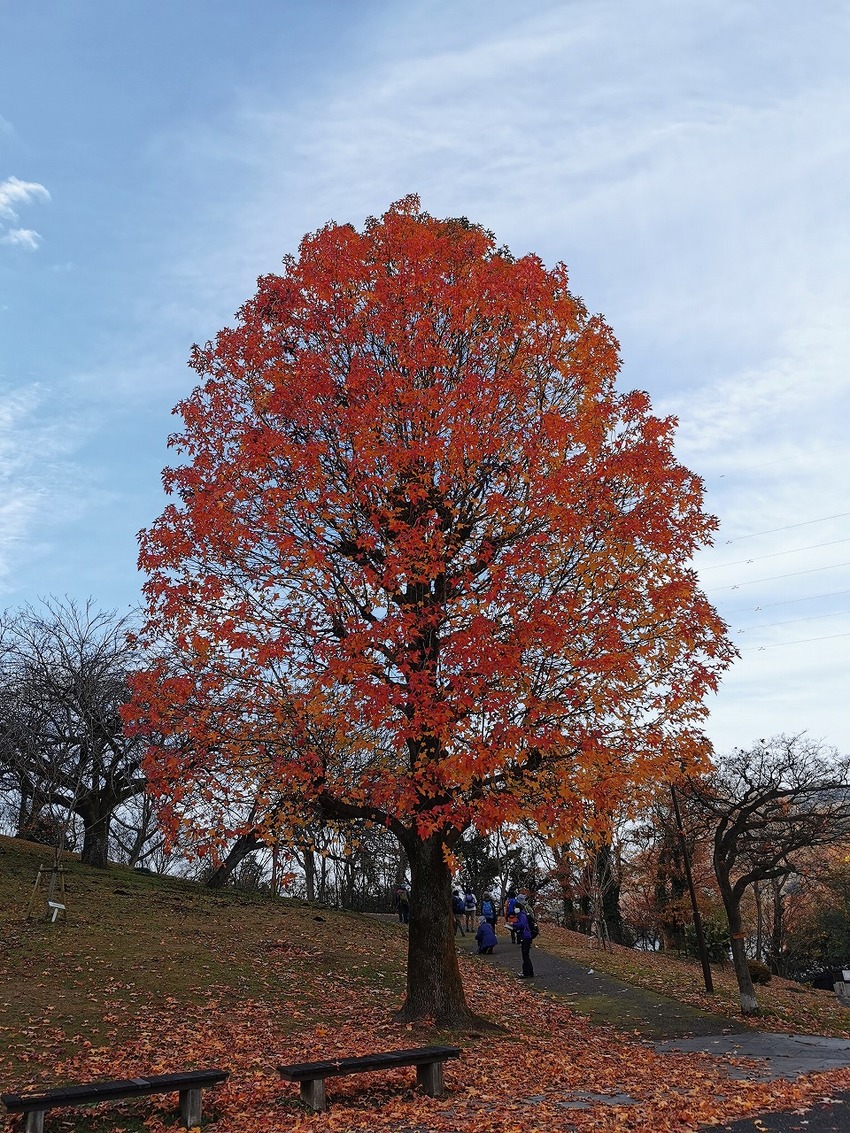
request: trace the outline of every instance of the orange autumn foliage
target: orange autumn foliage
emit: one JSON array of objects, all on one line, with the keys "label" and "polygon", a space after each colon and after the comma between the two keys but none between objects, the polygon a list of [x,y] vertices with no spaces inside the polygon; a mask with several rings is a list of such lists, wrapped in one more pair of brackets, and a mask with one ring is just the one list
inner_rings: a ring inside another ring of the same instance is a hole
[{"label": "orange autumn foliage", "polygon": [[178,408],[185,426],[171,441],[183,462],[164,474],[165,489],[176,499],[141,537],[140,565],[147,573],[147,642],[168,647],[136,683],[132,719],[170,739],[151,752],[147,774],[168,803],[173,823],[195,821],[220,842],[251,822],[262,829],[302,822],[313,809],[332,819],[364,818],[386,824],[404,845],[413,872],[412,948],[424,923],[440,923],[439,940],[419,956],[433,988],[457,967],[449,941],[445,855],[463,831],[531,816],[544,834],[565,838],[587,814],[605,814],[655,779],[704,760],[703,701],[735,653],[687,563],[715,526],[702,509],[702,482],[674,459],[674,420],[653,417],[646,393],[617,391],[618,346],[608,326],[570,293],[564,265],[549,270],[533,255],[514,260],[486,231],[464,220],[435,220],[408,197],[360,231],[335,223],[306,238],[280,274],[264,277],[237,322],[191,357],[202,382]]}]

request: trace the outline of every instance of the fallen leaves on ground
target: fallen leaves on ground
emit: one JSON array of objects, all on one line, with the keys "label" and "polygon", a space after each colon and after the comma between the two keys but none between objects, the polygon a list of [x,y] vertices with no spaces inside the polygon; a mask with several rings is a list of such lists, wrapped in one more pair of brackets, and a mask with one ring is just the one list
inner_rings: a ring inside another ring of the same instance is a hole
[{"label": "fallen leaves on ground", "polygon": [[[312,997],[324,986],[321,972],[277,964],[278,995],[238,1001],[230,989],[211,988],[200,997],[194,1010],[174,1001],[135,1011],[131,1036],[126,1035],[126,1006],[117,1003],[105,1013],[104,1026],[117,1037],[95,1045],[82,1038],[71,1042],[55,1027],[33,1035],[40,1084],[153,1074],[204,1066],[223,1066],[232,1072],[227,1084],[204,1093],[205,1127],[212,1133],[318,1133],[364,1129],[397,1133],[448,1133],[463,1130],[496,1133],[572,1130],[652,1130],[656,1133],[680,1133],[769,1109],[802,1107],[832,1090],[850,1088],[850,1070],[810,1076],[797,1082],[736,1080],[727,1076],[729,1062],[702,1054],[656,1054],[648,1043],[608,1027],[595,1027],[559,1002],[517,985],[511,976],[461,957],[470,1005],[506,1027],[504,1035],[480,1037],[441,1034],[395,1023],[391,1016],[398,1003],[394,991],[333,979],[324,991],[324,1019],[293,1030],[292,1018],[303,1010],[305,986]],[[329,1110],[319,1115],[304,1111],[297,1087],[279,1079],[276,1064],[349,1056],[439,1042],[454,1041],[464,1049],[460,1060],[445,1063],[446,1099],[431,1099],[416,1089],[413,1068],[326,1080]],[[126,1104],[122,1111],[142,1118],[149,1133],[171,1133],[177,1127],[176,1098],[161,1095]],[[91,1110],[94,1129],[105,1116],[106,1107]]]}]

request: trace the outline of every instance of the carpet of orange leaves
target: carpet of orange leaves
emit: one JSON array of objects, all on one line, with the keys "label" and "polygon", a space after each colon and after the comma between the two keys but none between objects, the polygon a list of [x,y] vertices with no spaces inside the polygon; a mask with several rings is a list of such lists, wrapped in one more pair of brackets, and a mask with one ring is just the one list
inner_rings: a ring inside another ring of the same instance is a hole
[{"label": "carpet of orange leaves", "polygon": [[[503,1036],[446,1035],[393,1023],[392,1014],[398,1003],[392,990],[371,989],[369,995],[338,976],[325,985],[325,1020],[316,1025],[314,1011],[305,1009],[303,971],[295,965],[280,967],[278,994],[262,1001],[222,1002],[214,990],[190,1013],[176,1001],[138,1012],[132,1037],[125,1038],[126,1014],[119,1006],[105,1022],[123,1036],[119,1044],[96,1045],[42,1028],[38,1036],[39,1064],[53,1066],[53,1081],[79,1081],[173,1071],[196,1066],[222,1066],[232,1070],[228,1083],[205,1094],[205,1125],[211,1133],[313,1133],[365,1129],[398,1133],[501,1133],[570,1130],[622,1130],[685,1131],[770,1109],[801,1107],[837,1089],[850,1087],[850,1070],[810,1076],[797,1082],[736,1080],[727,1076],[728,1063],[704,1055],[658,1054],[638,1037],[595,1026],[553,999],[516,983],[514,977],[461,957],[470,1005],[508,1028]],[[431,1099],[415,1089],[413,1069],[327,1080],[329,1111],[311,1115],[301,1105],[297,1087],[279,1080],[276,1064],[346,1056],[453,1040],[464,1049],[461,1060],[446,1063],[447,1098]],[[122,1110],[143,1120],[148,1133],[165,1133],[176,1128],[175,1098],[166,1096],[127,1103]],[[96,1128],[106,1110],[91,1110]]]}]

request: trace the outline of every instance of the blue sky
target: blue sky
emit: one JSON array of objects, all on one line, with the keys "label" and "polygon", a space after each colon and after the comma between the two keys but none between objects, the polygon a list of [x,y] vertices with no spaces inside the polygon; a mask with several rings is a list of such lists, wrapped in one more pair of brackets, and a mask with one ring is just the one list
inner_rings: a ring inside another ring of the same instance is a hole
[{"label": "blue sky", "polygon": [[493,229],[513,250],[568,263],[575,292],[610,321],[623,349],[622,385],[647,389],[658,411],[680,417],[678,455],[706,480],[708,506],[722,520],[716,545],[697,559],[705,587],[730,624],[743,655],[713,701],[709,732],[721,751],[779,731],[804,731],[850,751],[850,515],[847,432],[850,344],[850,157],[850,8],[844,0],[802,6],[783,0],[567,0],[521,4],[499,0],[304,0],[179,0],[0,0],[0,607],[62,593],[124,610],[139,600],[135,533],[159,514],[171,408],[194,384],[185,363],[192,343],[210,338],[303,235],[331,219],[357,223],[413,191],[433,215],[465,215]]}]

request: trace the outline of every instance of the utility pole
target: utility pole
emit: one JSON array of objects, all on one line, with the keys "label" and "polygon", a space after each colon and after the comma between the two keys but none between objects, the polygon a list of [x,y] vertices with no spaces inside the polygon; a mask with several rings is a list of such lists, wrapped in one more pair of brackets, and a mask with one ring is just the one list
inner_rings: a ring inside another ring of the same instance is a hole
[{"label": "utility pole", "polygon": [[714,993],[713,982],[697,899],[692,874],[689,854],[685,838],[677,794],[675,786],[671,783],[670,787],[677,832],[679,837],[682,850],[687,882],[691,900],[698,951],[699,951],[706,991],[710,994]]}]

